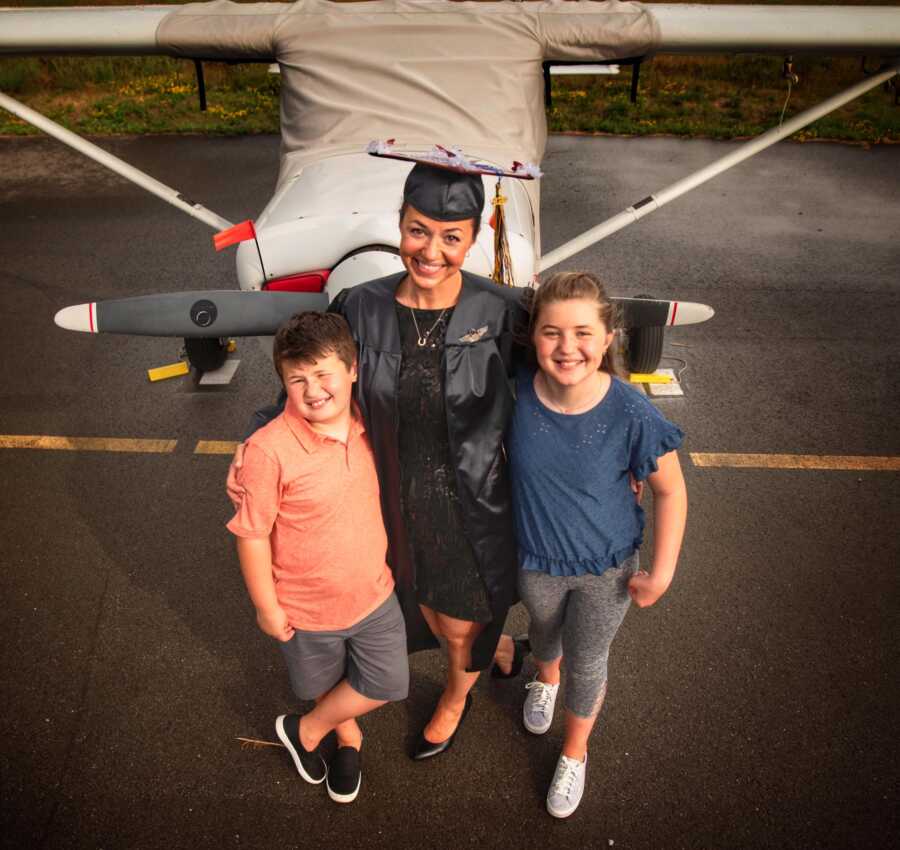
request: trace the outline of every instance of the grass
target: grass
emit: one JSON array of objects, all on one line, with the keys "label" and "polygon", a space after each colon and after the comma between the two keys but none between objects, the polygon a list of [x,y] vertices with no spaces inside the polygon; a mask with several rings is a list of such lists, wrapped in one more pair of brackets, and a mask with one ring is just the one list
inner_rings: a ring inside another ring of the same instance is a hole
[{"label": "grass", "polygon": [[[266,65],[204,64],[209,108],[200,113],[193,63],[161,57],[44,57],[40,58],[0,58],[0,89],[76,132],[90,134],[202,133],[221,134],[278,133],[280,77],[268,73]],[[777,124],[788,93],[787,82],[781,77],[782,60],[774,57],[656,57],[641,68],[638,103],[629,103],[630,69],[623,67],[620,76],[554,78],[552,106],[546,113],[550,131],[611,134],[699,136],[727,139],[755,135]],[[799,140],[825,138],[868,143],[900,141],[900,112],[893,92],[877,89],[794,135]],[[791,91],[784,117],[793,115],[863,77],[858,58],[802,57],[794,63],[801,80]],[[4,5],[125,5],[119,0],[0,0]],[[38,132],[25,122],[0,109],[0,135],[26,135]]]},{"label": "grass", "polygon": [[[774,57],[660,57],[642,66],[637,104],[630,104],[630,72],[624,66],[619,77],[583,77],[553,80],[553,106],[548,112],[548,125],[554,131],[640,135],[659,134],[736,138],[756,135],[777,124],[786,100],[785,119],[790,117],[863,78],[860,63],[856,58],[806,57],[793,63],[801,82],[792,86],[788,100],[788,82],[781,76],[782,60]],[[801,140],[824,138],[871,143],[900,141],[900,110],[894,103],[894,92],[878,88],[793,135]]]},{"label": "grass", "polygon": [[[61,70],[65,63],[78,63],[76,59],[33,60],[43,66],[31,73],[43,82],[36,87],[20,90],[3,82],[4,78],[23,76],[10,74],[0,59],[0,88],[65,127],[81,134],[209,133],[222,134],[277,133],[279,128],[279,77],[267,73],[266,66],[246,65],[237,67],[221,65],[204,66],[209,102],[207,112],[200,112],[193,64],[158,57],[142,59],[79,60],[94,65],[88,73],[82,72],[77,85]],[[6,112],[0,112],[0,134],[23,135],[35,132],[27,123]],[[47,78],[69,80],[61,85],[46,84]]]}]

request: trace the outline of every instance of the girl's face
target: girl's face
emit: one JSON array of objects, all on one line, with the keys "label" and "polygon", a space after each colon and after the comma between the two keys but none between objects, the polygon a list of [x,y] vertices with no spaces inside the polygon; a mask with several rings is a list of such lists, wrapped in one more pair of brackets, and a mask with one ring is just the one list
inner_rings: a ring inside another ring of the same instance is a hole
[{"label": "girl's face", "polygon": [[429,291],[439,290],[443,284],[450,282],[455,284],[468,251],[474,243],[474,228],[472,219],[444,222],[428,218],[411,206],[407,206],[400,223],[401,240],[399,248],[400,256],[412,285],[418,289]]},{"label": "girl's face", "polygon": [[562,386],[573,387],[586,380],[593,380],[599,371],[604,353],[613,340],[613,333],[608,330],[600,317],[597,303],[587,299],[573,299],[549,302],[540,309],[534,329],[532,341],[535,347],[539,367],[547,378]]}]

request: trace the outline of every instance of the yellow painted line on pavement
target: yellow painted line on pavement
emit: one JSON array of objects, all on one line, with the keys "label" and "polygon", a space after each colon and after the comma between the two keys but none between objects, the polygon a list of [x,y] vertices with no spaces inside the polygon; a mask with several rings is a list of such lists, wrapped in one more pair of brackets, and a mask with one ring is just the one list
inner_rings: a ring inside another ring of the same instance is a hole
[{"label": "yellow painted line on pavement", "polygon": [[194,450],[194,454],[210,454],[217,455],[222,454],[229,455],[233,455],[239,442],[233,441],[199,440]]},{"label": "yellow painted line on pavement", "polygon": [[[716,453],[690,452],[690,459],[695,466],[703,468],[732,468],[872,471],[900,471],[900,456],[819,455],[751,453]],[[135,453],[173,453],[178,440],[127,438],[47,436],[41,435],[0,435],[0,449],[27,449]],[[194,449],[194,455],[233,455],[239,441],[213,440],[199,440]]]},{"label": "yellow painted line on pavement", "polygon": [[876,471],[900,471],[900,457],[894,456],[813,455],[793,454],[735,453],[700,453],[690,452],[690,458],[694,465],[700,467],[786,469]]},{"label": "yellow painted line on pavement", "polygon": [[113,452],[156,453],[172,453],[176,446],[178,440],[88,437],[43,436],[39,435],[0,435],[0,448]]}]

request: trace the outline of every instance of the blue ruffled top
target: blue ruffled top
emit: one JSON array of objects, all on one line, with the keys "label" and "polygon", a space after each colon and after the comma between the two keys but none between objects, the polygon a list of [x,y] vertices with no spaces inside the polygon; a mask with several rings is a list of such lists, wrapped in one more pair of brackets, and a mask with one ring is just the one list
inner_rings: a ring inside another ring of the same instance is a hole
[{"label": "blue ruffled top", "polygon": [[517,376],[517,401],[506,439],[512,483],[514,516],[521,568],[562,576],[599,574],[626,561],[639,547],[643,539],[644,513],[630,489],[629,472],[639,481],[657,470],[657,458],[682,445],[683,433],[660,413],[645,396],[616,377],[601,402],[582,414],[561,414],[546,407],[534,393],[534,372],[522,369]]}]

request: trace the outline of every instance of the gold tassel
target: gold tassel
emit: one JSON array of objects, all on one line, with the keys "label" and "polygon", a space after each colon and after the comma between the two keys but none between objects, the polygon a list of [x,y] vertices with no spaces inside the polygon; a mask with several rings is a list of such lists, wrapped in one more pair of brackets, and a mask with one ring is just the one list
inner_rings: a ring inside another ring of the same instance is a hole
[{"label": "gold tassel", "polygon": [[506,230],[504,207],[507,198],[500,193],[501,182],[498,177],[495,189],[495,195],[492,201],[494,211],[490,221],[494,231],[494,265],[492,278],[497,284],[509,286],[514,285],[513,276],[513,269]]}]

